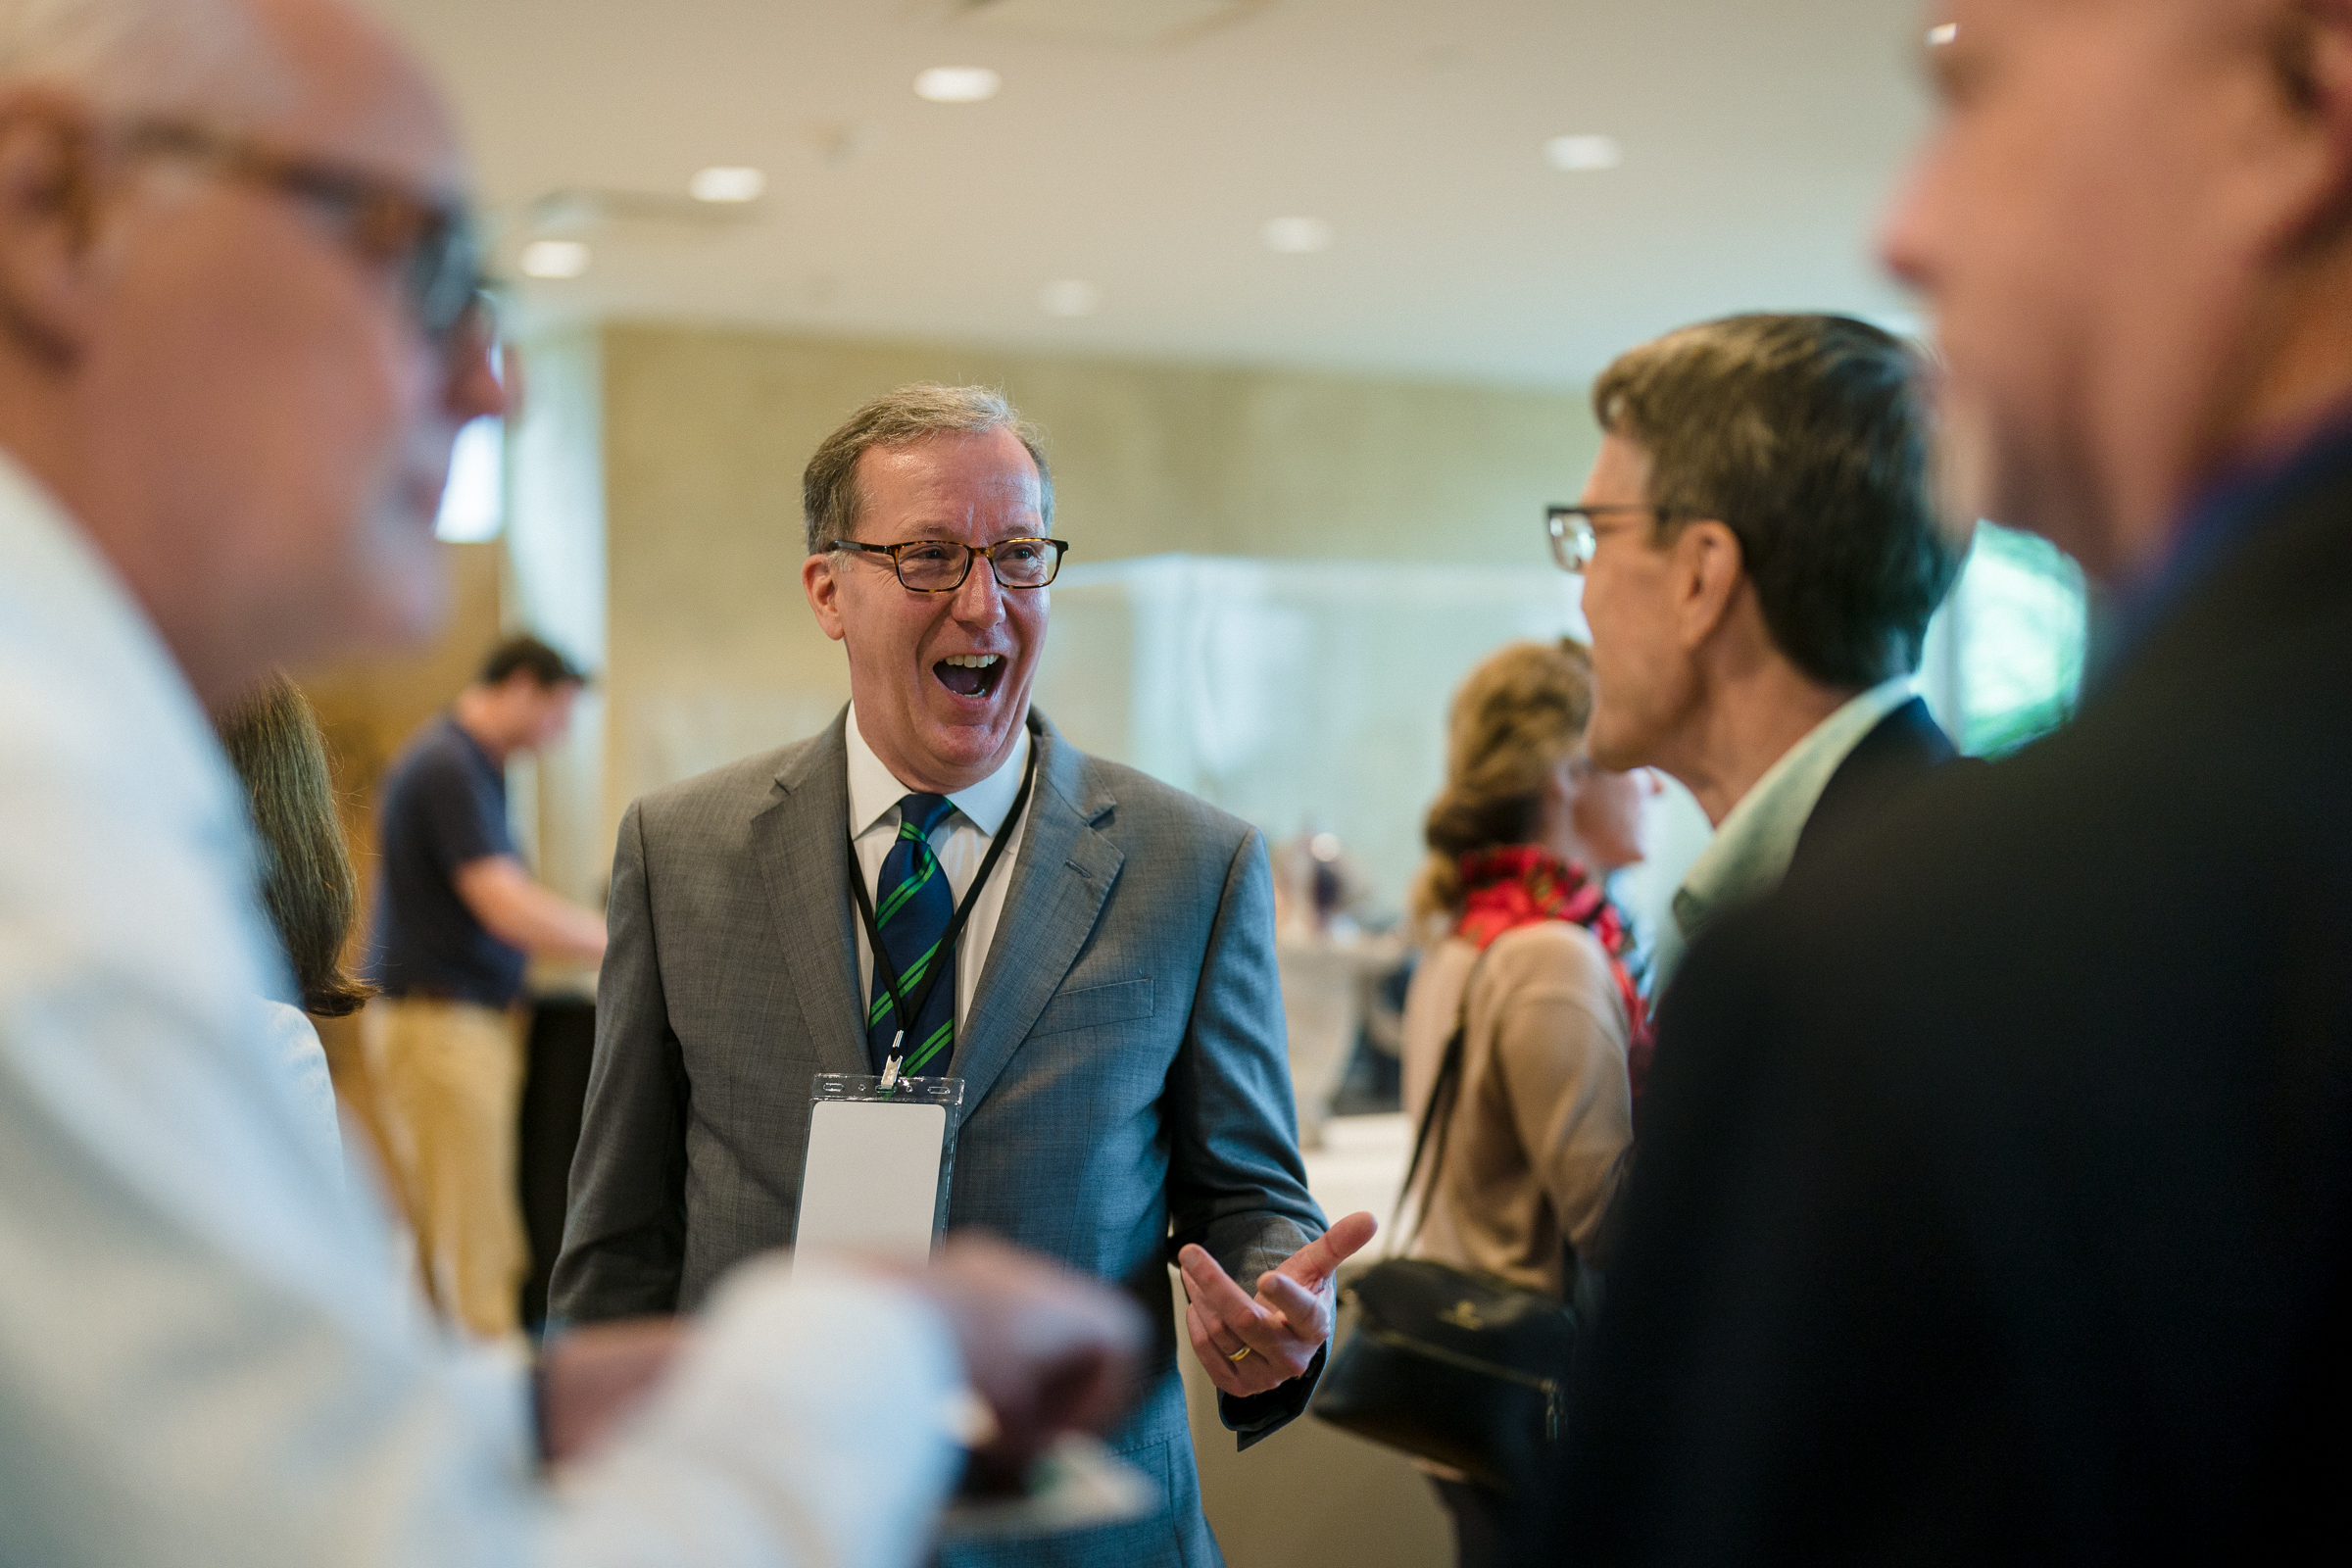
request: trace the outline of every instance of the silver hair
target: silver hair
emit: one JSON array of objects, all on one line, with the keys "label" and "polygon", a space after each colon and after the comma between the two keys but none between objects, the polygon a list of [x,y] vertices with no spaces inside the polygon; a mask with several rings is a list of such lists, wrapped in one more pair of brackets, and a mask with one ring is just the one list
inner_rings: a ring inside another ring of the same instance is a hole
[{"label": "silver hair", "polygon": [[105,115],[166,114],[191,111],[261,115],[283,105],[291,91],[291,78],[266,25],[242,0],[0,0],[0,92],[42,84],[72,93]]}]

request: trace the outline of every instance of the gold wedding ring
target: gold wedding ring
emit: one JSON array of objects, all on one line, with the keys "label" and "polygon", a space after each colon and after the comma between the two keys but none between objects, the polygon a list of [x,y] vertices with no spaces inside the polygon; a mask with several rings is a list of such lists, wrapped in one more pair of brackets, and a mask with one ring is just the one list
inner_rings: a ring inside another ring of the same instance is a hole
[{"label": "gold wedding ring", "polygon": [[1227,1356],[1228,1361],[1234,1363],[1240,1362],[1251,1353],[1251,1348],[1246,1346]]}]

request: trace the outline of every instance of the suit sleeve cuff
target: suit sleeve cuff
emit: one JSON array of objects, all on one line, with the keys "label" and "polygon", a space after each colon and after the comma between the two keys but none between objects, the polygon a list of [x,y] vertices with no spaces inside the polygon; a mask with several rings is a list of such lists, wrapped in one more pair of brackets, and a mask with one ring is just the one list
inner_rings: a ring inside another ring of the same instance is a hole
[{"label": "suit sleeve cuff", "polygon": [[1220,1421],[1238,1436],[1237,1448],[1246,1449],[1291,1422],[1304,1411],[1325,1366],[1329,1351],[1329,1345],[1319,1348],[1310,1366],[1298,1376],[1262,1394],[1244,1397],[1220,1394],[1218,1399]]}]

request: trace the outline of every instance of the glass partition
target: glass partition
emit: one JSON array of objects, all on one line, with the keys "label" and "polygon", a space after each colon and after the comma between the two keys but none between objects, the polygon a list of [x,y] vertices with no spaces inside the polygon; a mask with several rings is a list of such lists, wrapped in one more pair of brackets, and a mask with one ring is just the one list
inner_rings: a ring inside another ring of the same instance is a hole
[{"label": "glass partition", "polygon": [[1067,568],[1054,590],[1053,628],[1036,689],[1037,704],[1081,748],[1139,767],[1253,822],[1277,845],[1307,835],[1332,835],[1361,885],[1361,907],[1374,917],[1398,913],[1421,856],[1420,823],[1442,781],[1446,710],[1455,687],[1478,661],[1512,639],[1585,635],[1575,578],[1552,570],[1458,565],[1161,557]]}]

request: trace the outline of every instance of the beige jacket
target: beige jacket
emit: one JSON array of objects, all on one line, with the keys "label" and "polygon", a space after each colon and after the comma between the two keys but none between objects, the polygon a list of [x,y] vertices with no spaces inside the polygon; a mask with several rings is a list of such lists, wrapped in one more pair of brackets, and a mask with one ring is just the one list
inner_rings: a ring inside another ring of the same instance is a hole
[{"label": "beige jacket", "polygon": [[[1630,1025],[1603,949],[1582,926],[1549,921],[1508,932],[1494,943],[1468,999],[1464,1071],[1440,1177],[1413,1253],[1560,1294],[1562,1236],[1587,1257],[1623,1172],[1633,1134],[1627,1059]],[[1417,1128],[1478,956],[1470,942],[1448,937],[1427,952],[1408,991],[1403,1029],[1403,1107]]]}]

